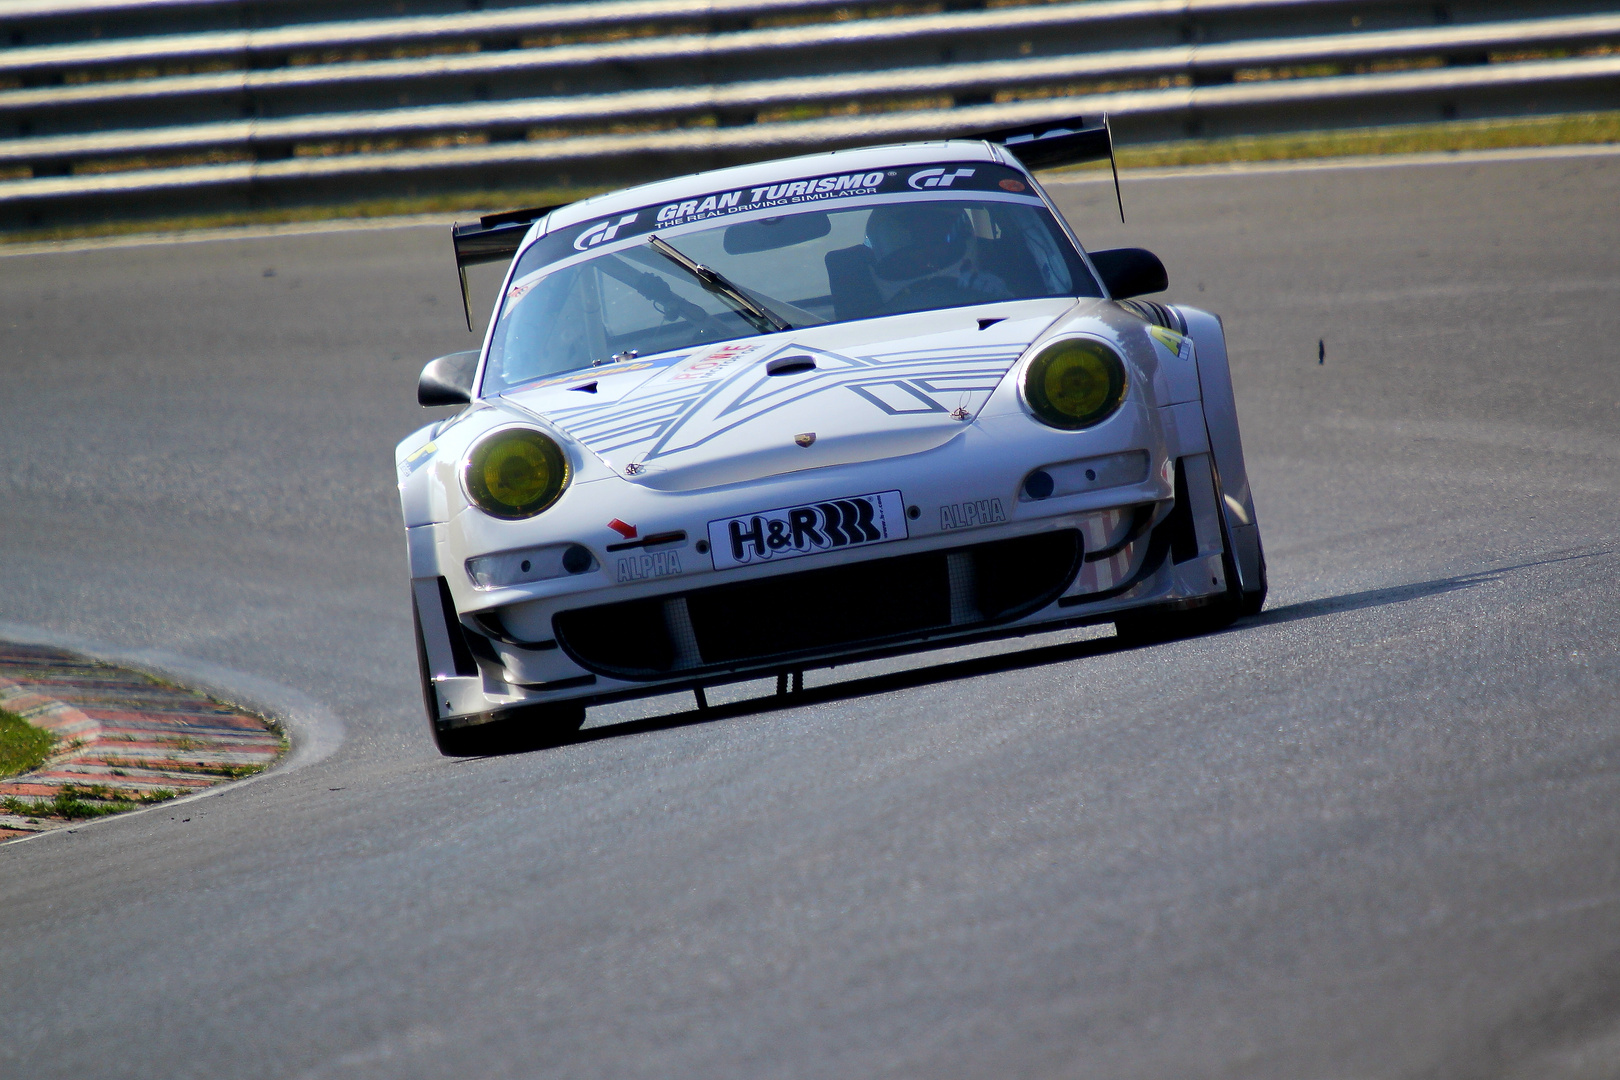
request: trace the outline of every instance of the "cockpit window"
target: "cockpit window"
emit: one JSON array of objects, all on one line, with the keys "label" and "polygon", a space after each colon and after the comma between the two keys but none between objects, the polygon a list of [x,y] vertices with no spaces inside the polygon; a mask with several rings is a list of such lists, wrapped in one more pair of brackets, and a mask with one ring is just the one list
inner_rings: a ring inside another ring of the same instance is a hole
[{"label": "cockpit window", "polygon": [[[770,332],[778,321],[794,328],[1006,300],[1104,295],[1072,244],[1044,204],[1032,195],[906,190],[839,199],[834,206],[793,205],[778,212],[735,215],[708,224],[642,229],[592,248],[589,239],[608,230],[590,224],[579,236],[544,237],[523,254],[502,303],[484,375],[483,393],[494,393],[530,380],[599,364]],[[1002,166],[980,166],[990,177],[1017,174]],[[655,235],[674,251],[662,252],[649,241]]]}]

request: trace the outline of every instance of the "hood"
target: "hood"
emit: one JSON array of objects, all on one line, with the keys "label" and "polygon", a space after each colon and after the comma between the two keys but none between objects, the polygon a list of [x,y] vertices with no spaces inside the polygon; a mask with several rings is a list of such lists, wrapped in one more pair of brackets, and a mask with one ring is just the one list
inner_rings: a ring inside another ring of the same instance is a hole
[{"label": "hood", "polygon": [[959,435],[1029,344],[1076,302],[1067,299],[1018,302],[922,313],[773,334],[561,376],[508,391],[503,399],[560,427],[621,476],[656,490],[692,490],[820,467],[869,461],[930,450]]}]

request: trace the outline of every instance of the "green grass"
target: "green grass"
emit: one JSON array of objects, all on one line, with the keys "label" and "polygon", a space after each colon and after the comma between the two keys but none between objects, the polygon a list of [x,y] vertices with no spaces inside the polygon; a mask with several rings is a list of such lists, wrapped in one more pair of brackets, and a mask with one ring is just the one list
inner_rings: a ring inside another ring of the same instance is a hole
[{"label": "green grass", "polygon": [[[1118,154],[1119,166],[1128,169],[1330,158],[1334,157],[1613,143],[1620,142],[1620,110],[1541,117],[1440,123],[1122,145]],[[520,190],[501,190],[375,200],[338,205],[296,207],[87,224],[0,233],[0,244],[119,236],[221,228],[384,218],[412,215],[465,214],[469,220],[478,213],[572,201],[603,191],[606,187],[557,187]],[[1077,170],[1107,168],[1106,163],[1092,163]]]},{"label": "green grass", "polygon": [[[1348,156],[1446,152],[1620,142],[1620,111],[1485,121],[1464,121],[1272,135],[1189,140],[1119,147],[1117,157],[1120,168],[1146,168],[1330,158]],[[1106,162],[1077,167],[1083,169],[1107,168]]]},{"label": "green grass", "polygon": [[11,796],[0,798],[0,810],[19,816],[36,819],[48,817],[75,820],[108,816],[129,811],[139,806],[160,803],[175,798],[179,792],[169,789],[157,789],[139,794],[125,790],[117,790],[102,784],[66,785],[50,799],[27,799]]},{"label": "green grass", "polygon": [[170,769],[181,769],[189,773],[218,777],[231,780],[243,778],[263,771],[267,766],[253,765],[224,765],[210,766],[198,764],[187,767],[170,765]]},{"label": "green grass", "polygon": [[32,771],[40,766],[51,753],[56,741],[52,733],[30,724],[21,717],[0,709],[0,779]]}]

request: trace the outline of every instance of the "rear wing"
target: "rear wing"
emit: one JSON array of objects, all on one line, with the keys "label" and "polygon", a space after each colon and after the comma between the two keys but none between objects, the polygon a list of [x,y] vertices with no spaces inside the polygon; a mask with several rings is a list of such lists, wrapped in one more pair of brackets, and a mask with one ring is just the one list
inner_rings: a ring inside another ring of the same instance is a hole
[{"label": "rear wing", "polygon": [[466,271],[467,266],[509,259],[515,255],[532,223],[566,203],[484,215],[477,224],[453,224],[452,238],[468,331],[473,329],[470,313],[470,301]]},{"label": "rear wing", "polygon": [[[955,137],[1000,144],[1030,170],[1108,159],[1111,167],[1121,221],[1124,215],[1109,121],[1105,113],[1099,122],[1088,125],[1081,116],[1034,124],[970,133]],[[452,237],[467,327],[472,330],[466,266],[513,258],[534,221],[567,204],[563,203],[482,216],[477,224],[453,224]]]},{"label": "rear wing", "polygon": [[971,137],[1000,144],[1030,170],[1076,164],[1107,159],[1111,168],[1121,222],[1125,220],[1110,126],[1105,113],[1100,122],[1087,126],[1083,118],[1076,117],[979,133]]}]

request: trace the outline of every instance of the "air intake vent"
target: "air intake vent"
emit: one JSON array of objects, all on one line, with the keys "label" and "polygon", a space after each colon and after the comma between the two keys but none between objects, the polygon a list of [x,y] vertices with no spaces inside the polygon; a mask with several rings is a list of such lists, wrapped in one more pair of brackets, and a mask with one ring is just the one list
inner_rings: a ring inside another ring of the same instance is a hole
[{"label": "air intake vent", "polygon": [[642,680],[776,664],[1016,619],[1048,604],[1068,586],[1081,563],[1082,545],[1078,531],[1061,531],[945,551],[895,557],[781,575],[661,597],[558,613],[553,622],[561,647],[583,667],[610,677]]}]

